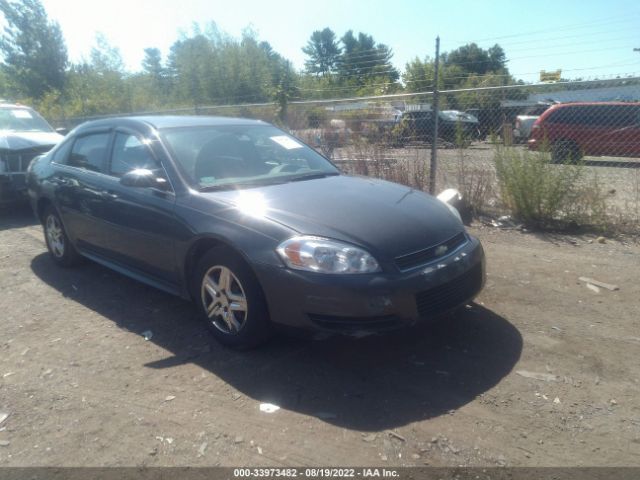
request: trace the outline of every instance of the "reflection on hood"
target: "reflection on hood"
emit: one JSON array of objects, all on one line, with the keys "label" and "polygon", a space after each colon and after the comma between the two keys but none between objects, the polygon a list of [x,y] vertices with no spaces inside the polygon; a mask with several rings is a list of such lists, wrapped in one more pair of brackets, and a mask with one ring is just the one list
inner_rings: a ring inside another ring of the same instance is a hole
[{"label": "reflection on hood", "polygon": [[63,136],[55,132],[28,132],[4,131],[0,130],[0,149],[11,150],[22,150],[35,147],[48,146],[53,146],[63,139]]}]

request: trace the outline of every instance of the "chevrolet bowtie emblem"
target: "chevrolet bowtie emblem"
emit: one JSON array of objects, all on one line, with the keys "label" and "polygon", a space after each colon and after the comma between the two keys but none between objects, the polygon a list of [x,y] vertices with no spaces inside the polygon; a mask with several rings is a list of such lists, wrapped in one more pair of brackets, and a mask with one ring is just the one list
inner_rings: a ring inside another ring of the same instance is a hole
[{"label": "chevrolet bowtie emblem", "polygon": [[445,254],[448,250],[448,246],[446,245],[439,245],[435,250],[435,256],[441,256]]}]

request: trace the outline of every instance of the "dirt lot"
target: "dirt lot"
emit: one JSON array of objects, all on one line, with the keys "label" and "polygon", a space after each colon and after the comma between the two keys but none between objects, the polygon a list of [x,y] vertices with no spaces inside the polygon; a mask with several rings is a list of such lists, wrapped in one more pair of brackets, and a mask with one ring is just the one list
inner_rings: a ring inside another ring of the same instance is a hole
[{"label": "dirt lot", "polygon": [[[89,263],[72,270],[57,269],[47,257],[39,225],[34,225],[28,211],[16,211],[0,216],[0,411],[10,415],[0,426],[0,466],[65,465],[425,465],[640,465],[640,281],[640,246],[610,239],[602,245],[589,237],[554,237],[485,228],[470,229],[482,239],[488,255],[488,284],[475,303],[451,323],[356,340],[340,338],[312,342],[280,338],[260,350],[240,354],[213,344],[190,304]],[[581,275],[620,285],[619,291],[593,290],[578,280]],[[265,401],[282,407],[273,413],[263,413],[258,406]],[[154,334],[148,342],[140,335],[148,329]]]}]

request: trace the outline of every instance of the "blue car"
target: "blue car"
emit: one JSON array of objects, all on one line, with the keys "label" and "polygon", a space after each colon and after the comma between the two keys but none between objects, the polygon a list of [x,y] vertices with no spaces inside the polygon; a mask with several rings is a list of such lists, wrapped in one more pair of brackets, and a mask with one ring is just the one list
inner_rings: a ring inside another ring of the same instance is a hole
[{"label": "blue car", "polygon": [[379,332],[441,317],[474,298],[484,285],[485,259],[480,242],[466,232],[456,209],[422,192],[383,180],[345,175],[322,155],[283,131],[262,121],[229,118],[161,116],[105,119],[86,123],[74,130],[50,152],[31,163],[27,179],[32,208],[43,226],[47,247],[54,262],[66,268],[84,257],[172,294],[193,300],[213,335],[224,344],[245,349],[263,343],[277,327],[338,333]]}]

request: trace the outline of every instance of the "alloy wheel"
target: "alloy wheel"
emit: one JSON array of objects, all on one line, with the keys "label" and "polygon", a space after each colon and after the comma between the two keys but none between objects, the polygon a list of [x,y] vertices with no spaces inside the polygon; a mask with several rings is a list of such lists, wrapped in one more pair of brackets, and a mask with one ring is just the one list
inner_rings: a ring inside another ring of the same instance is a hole
[{"label": "alloy wheel", "polygon": [[62,226],[58,218],[54,215],[49,215],[46,220],[45,224],[47,240],[52,254],[57,258],[61,258],[64,256],[65,248],[65,241]]},{"label": "alloy wheel", "polygon": [[229,268],[220,265],[209,268],[203,277],[201,289],[201,297],[205,311],[210,322],[219,330],[227,334],[236,335],[243,327],[247,319],[248,307],[246,296],[243,288],[239,280]]}]

